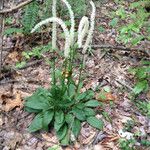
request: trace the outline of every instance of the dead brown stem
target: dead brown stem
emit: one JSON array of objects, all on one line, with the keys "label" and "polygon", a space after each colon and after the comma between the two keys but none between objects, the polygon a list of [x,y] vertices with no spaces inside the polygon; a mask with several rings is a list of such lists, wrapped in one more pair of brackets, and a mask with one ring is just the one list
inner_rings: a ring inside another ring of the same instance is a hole
[{"label": "dead brown stem", "polygon": [[[0,75],[1,73],[2,65],[3,51],[3,35],[4,21],[4,15],[2,15],[4,14],[0,15]],[[2,10],[4,5],[4,0],[1,0],[0,3],[0,10]]]},{"label": "dead brown stem", "polygon": [[16,6],[11,7],[13,8],[7,9],[0,11],[0,14],[4,14],[9,13],[13,11],[17,10],[25,6],[33,1],[34,0],[26,0],[26,1],[21,3]]}]

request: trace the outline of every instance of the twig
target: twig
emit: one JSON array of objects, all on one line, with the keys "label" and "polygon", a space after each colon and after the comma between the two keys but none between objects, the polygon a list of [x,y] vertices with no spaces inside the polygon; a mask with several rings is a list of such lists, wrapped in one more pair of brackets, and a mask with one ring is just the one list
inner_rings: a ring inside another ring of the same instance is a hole
[{"label": "twig", "polygon": [[46,82],[32,79],[28,79],[30,80],[14,80],[2,81],[0,82],[0,86],[5,84],[9,84],[14,83],[12,84],[17,83],[22,83],[22,82],[31,84],[40,85],[44,83],[46,83]]},{"label": "twig", "polygon": [[0,14],[4,14],[9,13],[18,9],[20,9],[20,8],[25,6],[33,1],[34,0],[28,0],[26,1],[21,3],[16,6],[11,7],[13,8],[7,9],[0,11]]},{"label": "twig", "polygon": [[3,47],[3,51],[8,51],[16,47],[14,46],[10,46],[12,47]]},{"label": "twig", "polygon": [[109,45],[105,44],[107,45],[93,45],[90,47],[95,48],[105,48],[116,49],[120,50],[118,49],[122,50],[127,51],[135,50],[142,51],[142,52],[146,50],[147,49],[136,48],[132,48],[121,46],[115,46]]},{"label": "twig", "polygon": [[10,118],[13,118],[11,116],[2,109],[0,107],[0,113],[4,114],[5,115]]},{"label": "twig", "polygon": [[2,71],[5,72],[13,71],[14,69],[14,71],[26,69],[27,68],[35,65],[42,62],[42,60],[35,60],[35,61],[28,63],[22,67],[21,68],[17,68],[9,66],[7,66],[3,67]]},{"label": "twig", "polygon": [[[4,14],[0,15],[0,75],[1,73],[2,65],[3,51],[3,35],[4,21],[4,15],[2,15]],[[2,10],[4,5],[4,0],[1,0],[0,3],[0,10]]]},{"label": "twig", "polygon": [[36,60],[32,62],[28,63],[23,67],[22,67],[19,69],[16,70],[22,70],[27,68],[33,66],[42,62],[42,58],[41,60]]},{"label": "twig", "polygon": [[117,82],[123,86],[124,86],[130,90],[133,91],[133,88],[128,85],[125,83],[117,79],[115,79]]},{"label": "twig", "polygon": [[35,65],[42,62],[42,60],[36,60],[36,61],[29,63],[28,63],[24,66],[21,68],[17,68],[11,67],[13,68],[9,67],[4,67],[2,70],[2,72],[6,73],[0,78],[0,80],[2,80],[6,77],[9,76],[18,70],[22,70]]},{"label": "twig", "polygon": [[122,46],[115,46],[109,45],[105,44],[107,45],[92,45],[91,48],[97,49],[98,48],[102,48],[113,49],[120,50],[129,51],[133,51],[134,50],[135,51],[136,50],[144,53],[148,56],[150,56],[148,52],[146,52],[146,49],[136,48],[130,48]]}]

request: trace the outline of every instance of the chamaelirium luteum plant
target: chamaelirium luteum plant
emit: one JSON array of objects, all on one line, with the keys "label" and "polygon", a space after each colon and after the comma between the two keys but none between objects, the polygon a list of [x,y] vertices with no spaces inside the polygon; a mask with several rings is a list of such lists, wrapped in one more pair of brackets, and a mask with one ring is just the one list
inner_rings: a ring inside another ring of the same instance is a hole
[{"label": "chamaelirium luteum plant", "polygon": [[[36,113],[36,115],[29,127],[29,131],[34,132],[43,129],[48,130],[50,125],[54,126],[55,131],[57,136],[59,140],[62,145],[68,145],[72,141],[76,140],[80,132],[82,122],[86,121],[92,126],[98,129],[102,129],[103,125],[103,122],[95,117],[95,112],[93,108],[101,105],[99,103],[97,100],[93,100],[94,95],[93,91],[89,90],[83,93],[79,92],[82,87],[81,76],[81,72],[83,68],[83,65],[81,65],[79,79],[78,83],[77,85],[72,76],[73,61],[75,56],[74,53],[77,53],[76,48],[83,48],[83,57],[86,52],[92,41],[92,37],[94,29],[96,8],[92,0],[90,3],[92,7],[92,11],[90,21],[85,15],[81,20],[79,24],[78,31],[77,42],[75,39],[75,23],[74,14],[70,5],[67,0],[61,0],[67,7],[69,11],[71,24],[70,30],[66,25],[63,20],[57,17],[56,12],[56,8],[57,0],[53,0],[52,12],[53,16],[39,23],[35,26],[31,32],[34,32],[43,25],[45,25],[49,23],[53,23],[52,30],[52,49],[56,49],[57,33],[57,28],[56,24],[59,24],[63,30],[65,37],[64,58],[65,56],[63,67],[65,67],[65,73],[58,72],[55,67],[55,59],[52,67],[53,71],[52,77],[53,77],[52,83],[50,89],[39,88],[32,96],[26,98],[25,107],[26,111]],[[86,36],[88,37],[83,45],[83,41]]]},{"label": "chamaelirium luteum plant", "polygon": [[[45,25],[51,22],[53,23],[53,33],[52,37],[53,45],[52,43],[53,48],[56,48],[56,29],[57,31],[56,26],[54,23],[58,23],[62,28],[65,34],[65,40],[66,38],[64,53],[65,58],[68,58],[70,53],[70,48],[73,47],[74,44],[75,26],[74,14],[70,5],[67,1],[68,0],[62,0],[66,5],[68,9],[70,14],[71,25],[70,32],[69,30],[65,24],[63,20],[57,17],[56,16],[56,0],[53,0],[53,8],[52,6],[53,14],[54,16],[43,21],[42,21],[35,26],[32,30],[31,33],[35,32],[35,31],[43,25]],[[89,21],[87,17],[86,16],[82,17],[82,18],[80,22],[78,30],[78,42],[77,40],[78,46],[79,48],[83,47],[83,54],[85,54],[87,50],[91,43],[92,39],[92,37],[94,29],[95,21],[96,9],[95,4],[91,1],[90,3],[92,7],[92,10],[90,22],[90,30],[89,27]],[[83,46],[83,40],[87,33],[88,35],[85,43]],[[68,36],[69,34],[69,38]]]}]

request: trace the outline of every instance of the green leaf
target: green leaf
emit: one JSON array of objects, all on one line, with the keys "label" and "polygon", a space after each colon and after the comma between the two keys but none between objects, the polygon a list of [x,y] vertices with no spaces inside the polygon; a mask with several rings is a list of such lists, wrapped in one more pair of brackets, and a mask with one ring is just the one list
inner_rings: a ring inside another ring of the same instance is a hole
[{"label": "green leaf", "polygon": [[147,107],[148,112],[147,113],[149,117],[150,115],[150,102],[148,102]]},{"label": "green leaf", "polygon": [[74,107],[72,111],[76,118],[82,121],[84,121],[86,118],[84,111],[75,107]]},{"label": "green leaf", "polygon": [[72,98],[73,95],[75,95],[75,87],[76,89],[75,85],[71,84],[69,86],[69,94]]},{"label": "green leaf", "polygon": [[65,136],[61,141],[61,145],[64,146],[70,145],[69,144],[69,133],[67,132]]},{"label": "green leaf", "polygon": [[76,99],[78,100],[76,101],[79,101],[85,98],[87,94],[85,92],[80,94],[79,94]]},{"label": "green leaf", "polygon": [[118,18],[113,18],[111,22],[109,22],[109,25],[113,27],[115,27],[116,26],[118,22]]},{"label": "green leaf", "polygon": [[9,28],[4,31],[4,35],[11,35],[15,33],[23,33],[23,29],[15,28]]},{"label": "green leaf", "polygon": [[55,145],[51,147],[46,150],[62,150],[60,146],[59,145]]},{"label": "green leaf", "polygon": [[19,69],[23,68],[26,64],[26,62],[24,61],[20,62],[17,62],[15,67],[18,69]]},{"label": "green leaf", "polygon": [[80,82],[77,90],[77,92],[78,94],[83,86],[83,82]]},{"label": "green leaf", "polygon": [[139,68],[136,73],[136,75],[139,79],[143,79],[147,77],[146,70],[145,68]]},{"label": "green leaf", "polygon": [[42,113],[38,113],[40,114],[36,115],[28,129],[29,129],[30,132],[34,132],[38,130],[42,129],[42,127],[43,123],[42,125],[43,119],[43,114]]},{"label": "green leaf", "polygon": [[66,135],[68,130],[67,125],[63,125],[56,133],[57,136],[59,140],[62,140]]},{"label": "green leaf", "polygon": [[103,88],[105,92],[111,92],[111,90],[109,86],[106,86]]},{"label": "green leaf", "polygon": [[98,27],[99,32],[103,33],[105,30],[105,28],[101,26]]},{"label": "green leaf", "polygon": [[55,112],[55,118],[54,127],[57,132],[61,127],[62,127],[64,123],[64,119],[65,119],[63,111],[57,111],[59,112]]},{"label": "green leaf", "polygon": [[48,94],[45,92],[48,92],[44,89],[40,88],[31,96],[26,98],[25,106],[28,107],[35,109],[46,110],[50,108],[51,108],[49,103],[48,98],[46,94]]},{"label": "green leaf", "polygon": [[64,119],[64,114],[62,110],[55,112],[55,121],[58,123],[63,123]]},{"label": "green leaf", "polygon": [[92,90],[88,90],[87,92],[86,90],[86,94],[87,94],[85,98],[87,100],[92,99],[93,98],[95,94]]},{"label": "green leaf", "polygon": [[143,81],[138,82],[135,86],[133,90],[134,93],[137,94],[141,93],[143,91],[147,88],[148,84],[147,80],[143,80]]},{"label": "green leaf", "polygon": [[142,61],[142,64],[145,65],[150,65],[150,61]]},{"label": "green leaf", "polygon": [[72,124],[74,120],[74,116],[71,114],[69,113],[65,115],[65,119],[66,123],[68,123],[70,126]]},{"label": "green leaf", "polygon": [[98,96],[99,99],[106,100],[106,92],[104,92],[102,91]]},{"label": "green leaf", "polygon": [[37,1],[34,1],[32,2],[28,5],[26,6],[24,15],[23,16],[22,23],[24,31],[25,34],[29,34],[31,30],[35,25],[37,23],[39,12],[38,14],[39,10],[39,5]]},{"label": "green leaf", "polygon": [[120,19],[125,19],[126,15],[125,9],[122,7],[120,8],[116,11],[116,15],[120,16],[122,18]]},{"label": "green leaf", "polygon": [[86,104],[79,102],[81,103],[76,104],[76,107],[80,109],[84,109],[85,105]]},{"label": "green leaf", "polygon": [[89,117],[90,116],[95,116],[95,111],[93,109],[85,107],[87,108],[84,109],[85,115]]},{"label": "green leaf", "polygon": [[54,112],[51,110],[46,110],[48,111],[43,112],[43,128],[46,130],[48,130],[48,126],[52,120],[54,115]]},{"label": "green leaf", "polygon": [[75,137],[77,138],[80,132],[81,128],[81,122],[77,119],[75,119],[72,126],[72,131]]},{"label": "green leaf", "polygon": [[109,115],[108,112],[103,111],[102,114],[106,120],[110,122],[111,120]]},{"label": "green leaf", "polygon": [[25,111],[26,111],[30,113],[37,113],[42,111],[38,109],[34,109],[29,107],[25,107]]},{"label": "green leaf", "polygon": [[137,37],[131,40],[132,45],[134,45],[134,46],[140,43],[141,41],[144,37],[142,36],[138,36],[140,37]]},{"label": "green leaf", "polygon": [[96,100],[91,100],[85,103],[85,106],[90,107],[95,107],[100,106],[99,102]]},{"label": "green leaf", "polygon": [[88,123],[92,126],[98,129],[102,130],[103,128],[103,122],[95,117],[88,117],[87,120]]},{"label": "green leaf", "polygon": [[150,147],[150,141],[146,140],[141,140],[141,143],[143,146]]}]

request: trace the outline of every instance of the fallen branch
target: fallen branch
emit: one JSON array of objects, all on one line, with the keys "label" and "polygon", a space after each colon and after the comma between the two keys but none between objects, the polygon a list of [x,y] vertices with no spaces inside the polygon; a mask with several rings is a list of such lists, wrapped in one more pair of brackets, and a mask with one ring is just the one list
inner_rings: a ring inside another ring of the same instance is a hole
[{"label": "fallen branch", "polygon": [[36,61],[29,63],[28,63],[24,66],[20,68],[10,67],[9,66],[5,67],[2,68],[2,73],[3,73],[5,74],[0,77],[0,81],[14,73],[18,70],[22,70],[27,68],[38,64],[42,62],[42,60],[36,60]]},{"label": "fallen branch", "polygon": [[147,49],[135,48],[130,48],[122,46],[118,46],[106,45],[93,45],[90,47],[94,49],[101,48],[114,49],[118,50],[131,51],[135,51],[136,50],[145,54],[150,57],[150,54],[145,50]]},{"label": "fallen branch", "polygon": [[10,13],[11,12],[19,9],[25,6],[33,1],[34,0],[28,0],[26,1],[21,3],[16,6],[13,7],[9,9],[7,9],[0,11],[0,14]]},{"label": "fallen branch", "polygon": [[10,80],[4,81],[0,81],[0,86],[6,84],[11,84],[14,83],[12,84],[17,83],[22,83],[22,82],[30,84],[40,85],[44,83],[46,83],[46,82],[32,79],[28,79],[30,80]]},{"label": "fallen branch", "polygon": [[[3,55],[3,35],[4,21],[4,15],[2,14],[0,14],[0,73],[1,75],[1,71],[3,62],[2,63]],[[4,0],[1,0],[0,3],[0,10],[2,10],[4,5]]]},{"label": "fallen branch", "polygon": [[118,79],[115,79],[118,83],[125,87],[131,91],[133,91],[133,88],[128,85],[122,81]]}]

